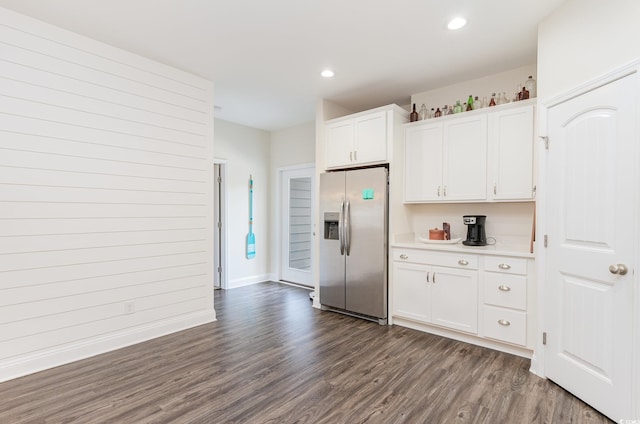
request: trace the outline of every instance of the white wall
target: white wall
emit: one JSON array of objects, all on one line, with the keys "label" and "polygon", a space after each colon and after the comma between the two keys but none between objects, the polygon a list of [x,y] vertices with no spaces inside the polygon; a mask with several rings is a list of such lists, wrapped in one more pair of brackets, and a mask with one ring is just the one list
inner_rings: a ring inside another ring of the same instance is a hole
[{"label": "white wall", "polygon": [[210,82],[0,8],[0,207],[0,376],[1,381],[214,320],[213,299],[212,230],[213,90]]},{"label": "white wall", "polygon": [[270,228],[272,229],[270,241],[271,258],[270,267],[271,279],[276,280],[280,277],[280,262],[281,235],[280,214],[285,212],[280,209],[280,198],[281,192],[278,187],[279,181],[279,170],[286,167],[294,167],[304,165],[315,165],[315,123],[314,121],[286,129],[270,132],[270,157],[271,191],[269,210],[272,211]]},{"label": "white wall", "polygon": [[[269,280],[269,266],[271,262],[269,241],[272,236],[269,226],[270,222],[269,206],[271,193],[270,170],[270,136],[268,132],[216,119],[215,124],[215,157],[225,161],[227,178],[226,186],[228,214],[226,226],[229,239],[227,255],[229,266],[227,271],[228,281],[228,288],[232,288]],[[249,175],[253,176],[254,183],[253,214],[256,243],[256,256],[252,259],[246,258],[246,239],[249,229]]]},{"label": "white wall", "polygon": [[538,94],[540,98],[555,96],[631,61],[640,57],[640,45],[638,31],[638,19],[640,15],[640,0],[567,0],[551,15],[539,25],[538,40]]},{"label": "white wall", "polygon": [[529,75],[536,77],[536,64],[532,64],[523,67],[517,68],[475,79],[415,94],[411,96],[411,103],[416,103],[416,108],[418,111],[423,103],[430,109],[441,108],[445,105],[452,105],[459,99],[463,104],[467,100],[469,95],[478,96],[480,100],[484,97],[490,100],[492,93],[506,92],[506,97],[510,100],[514,97],[519,85],[523,85]]}]

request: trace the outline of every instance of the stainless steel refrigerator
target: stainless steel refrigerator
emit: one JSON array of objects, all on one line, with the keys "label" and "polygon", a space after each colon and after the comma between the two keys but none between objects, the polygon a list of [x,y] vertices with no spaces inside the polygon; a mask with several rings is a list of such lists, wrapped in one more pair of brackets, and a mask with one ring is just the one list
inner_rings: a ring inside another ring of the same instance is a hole
[{"label": "stainless steel refrigerator", "polygon": [[320,302],[323,309],[331,309],[340,312],[355,314],[386,324],[387,314],[387,278],[388,170],[384,167],[369,168],[325,173],[320,175],[320,210],[323,226],[323,232],[320,243]]}]

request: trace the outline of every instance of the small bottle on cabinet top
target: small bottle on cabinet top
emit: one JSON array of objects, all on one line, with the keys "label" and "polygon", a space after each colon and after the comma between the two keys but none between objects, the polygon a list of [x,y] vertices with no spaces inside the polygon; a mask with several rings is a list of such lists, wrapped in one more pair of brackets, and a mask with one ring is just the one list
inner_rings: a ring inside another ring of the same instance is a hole
[{"label": "small bottle on cabinet top", "polygon": [[466,106],[466,111],[470,111],[474,109],[474,100],[472,96],[473,95],[469,95]]},{"label": "small bottle on cabinet top", "polygon": [[418,117],[418,113],[416,110],[416,105],[414,102],[412,111],[410,114],[410,122],[414,122],[418,120],[419,116]]},{"label": "small bottle on cabinet top", "polygon": [[428,118],[434,118],[435,112],[434,108],[431,108],[429,112]]},{"label": "small bottle on cabinet top", "polygon": [[496,94],[494,93],[492,93],[492,95],[491,99],[489,103],[489,107],[496,106]]},{"label": "small bottle on cabinet top", "polygon": [[483,105],[481,101],[478,96],[475,96],[475,99],[473,105],[474,110],[480,109],[484,106]]},{"label": "small bottle on cabinet top", "polygon": [[419,114],[419,120],[423,120],[427,119],[427,109],[425,104],[423,103],[420,109]]},{"label": "small bottle on cabinet top", "polygon": [[462,106],[460,100],[457,100],[453,110],[454,113],[461,113],[463,111]]},{"label": "small bottle on cabinet top", "polygon": [[526,81],[525,80],[524,86],[529,93],[530,98],[535,98],[537,95],[537,87],[536,80],[530,75]]},{"label": "small bottle on cabinet top", "polygon": [[434,117],[441,117],[442,115],[442,113],[438,107],[435,113],[434,112]]}]

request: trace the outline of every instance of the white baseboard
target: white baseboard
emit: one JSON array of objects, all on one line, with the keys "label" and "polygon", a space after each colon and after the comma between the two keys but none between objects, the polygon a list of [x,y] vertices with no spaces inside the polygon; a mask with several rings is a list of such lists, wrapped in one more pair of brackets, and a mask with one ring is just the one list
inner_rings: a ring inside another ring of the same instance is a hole
[{"label": "white baseboard", "polygon": [[267,281],[278,281],[276,280],[271,280],[270,274],[262,274],[264,275],[251,276],[237,279],[229,280],[228,288],[230,289],[259,283]]},{"label": "white baseboard", "polygon": [[94,338],[77,343],[43,351],[36,354],[32,354],[8,361],[0,363],[0,382],[6,381],[104,353],[180,331],[212,322],[216,320],[215,311],[203,311],[146,325]]}]

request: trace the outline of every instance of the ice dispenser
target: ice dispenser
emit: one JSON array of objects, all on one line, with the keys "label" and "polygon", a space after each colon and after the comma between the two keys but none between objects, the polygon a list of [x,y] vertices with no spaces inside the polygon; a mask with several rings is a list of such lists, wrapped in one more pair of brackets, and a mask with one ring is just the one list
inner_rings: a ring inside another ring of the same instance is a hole
[{"label": "ice dispenser", "polygon": [[339,212],[324,212],[324,239],[339,240]]}]

